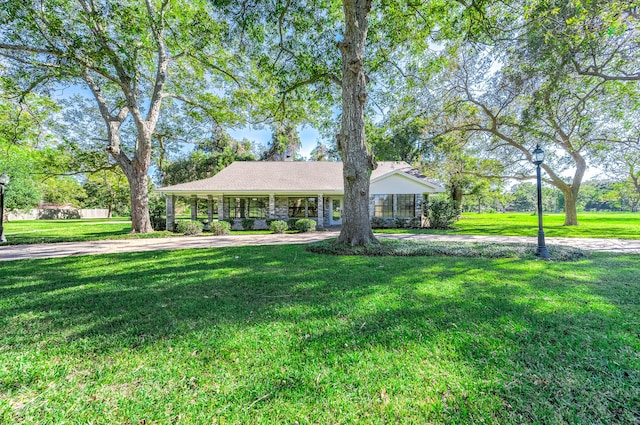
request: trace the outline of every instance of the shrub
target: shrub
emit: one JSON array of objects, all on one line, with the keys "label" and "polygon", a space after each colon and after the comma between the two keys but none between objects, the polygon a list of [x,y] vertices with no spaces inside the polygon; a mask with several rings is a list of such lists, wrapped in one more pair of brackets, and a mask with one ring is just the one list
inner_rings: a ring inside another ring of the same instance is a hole
[{"label": "shrub", "polygon": [[255,221],[254,219],[248,218],[243,218],[241,221],[242,228],[245,230],[249,230],[253,229]]},{"label": "shrub", "polygon": [[222,235],[229,234],[231,230],[231,226],[229,222],[225,220],[221,221],[213,221],[211,224],[211,230],[214,235]]},{"label": "shrub", "polygon": [[236,221],[232,218],[226,218],[228,219],[219,220],[222,221],[229,223],[231,229],[234,226],[235,222]]},{"label": "shrub", "polygon": [[384,228],[385,226],[385,220],[381,217],[373,217],[371,221],[373,229],[374,228]]},{"label": "shrub", "polygon": [[[389,256],[446,256],[476,258],[517,258],[537,261],[538,257],[534,255],[536,244],[498,243],[466,242],[452,242],[421,240],[402,240],[384,239],[377,243],[373,243],[363,246],[352,246],[348,244],[339,243],[334,239],[312,243],[306,246],[306,250],[314,253],[336,255]],[[558,245],[548,245],[549,251],[553,261],[578,261],[588,257],[588,253],[577,248]]]},{"label": "shrub", "polygon": [[316,221],[311,219],[300,219],[296,221],[295,226],[298,231],[303,232],[315,231],[316,229]]},{"label": "shrub", "polygon": [[201,222],[189,220],[190,221],[181,221],[177,223],[177,229],[178,233],[182,233],[185,235],[194,235],[201,234],[204,226]]},{"label": "shrub", "polygon": [[280,220],[274,220],[269,223],[269,230],[273,233],[283,233],[287,230],[289,226],[288,226],[287,222]]},{"label": "shrub", "polygon": [[429,222],[429,227],[436,229],[446,229],[451,228],[451,226],[458,218],[458,211],[450,200],[439,199],[439,200],[430,201],[428,205],[428,211],[427,211]]},{"label": "shrub", "polygon": [[394,224],[395,228],[403,228],[407,226],[407,220],[404,218],[396,217],[394,220]]},{"label": "shrub", "polygon": [[296,222],[300,219],[295,218],[291,218],[287,220],[289,230],[296,230]]},{"label": "shrub", "polygon": [[412,217],[408,222],[408,227],[411,228],[420,228],[422,225],[422,221],[420,217]]},{"label": "shrub", "polygon": [[279,220],[274,218],[268,218],[270,219],[266,219],[265,222],[268,228],[269,226],[270,228],[271,223]]}]

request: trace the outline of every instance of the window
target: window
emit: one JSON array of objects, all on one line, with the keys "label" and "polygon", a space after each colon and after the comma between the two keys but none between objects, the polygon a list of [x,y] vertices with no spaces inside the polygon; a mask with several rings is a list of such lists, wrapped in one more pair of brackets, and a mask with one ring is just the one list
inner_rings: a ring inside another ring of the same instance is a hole
[{"label": "window", "polygon": [[374,195],[374,217],[393,217],[393,195],[387,194],[389,195]]},{"label": "window", "polygon": [[397,196],[397,217],[415,217],[415,195],[411,194],[402,194]]},{"label": "window", "polygon": [[264,197],[241,198],[229,197],[224,198],[225,207],[229,212],[229,218],[255,218],[262,219],[266,218],[266,213],[268,206],[268,198]]},{"label": "window", "polygon": [[262,197],[263,198],[257,197],[259,198],[248,198],[248,214],[249,218],[255,218],[262,219],[266,218],[266,212],[268,204],[268,198]]},{"label": "window", "polygon": [[310,197],[308,198],[288,198],[288,216],[291,218],[298,218],[317,217],[318,211],[318,202],[317,197]]},{"label": "window", "polygon": [[307,203],[307,213],[306,217],[317,217],[318,215],[318,205],[317,198],[313,197],[306,199]]},{"label": "window", "polygon": [[225,206],[229,212],[229,218],[246,218],[245,209],[245,199],[239,198],[228,197],[224,198]]}]

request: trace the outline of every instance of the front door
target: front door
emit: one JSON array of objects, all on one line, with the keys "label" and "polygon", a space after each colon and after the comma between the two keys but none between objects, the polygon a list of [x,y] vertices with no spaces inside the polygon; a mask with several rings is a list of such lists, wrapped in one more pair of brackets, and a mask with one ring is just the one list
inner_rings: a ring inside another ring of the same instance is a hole
[{"label": "front door", "polygon": [[343,198],[331,198],[330,221],[330,225],[341,225],[342,223]]}]

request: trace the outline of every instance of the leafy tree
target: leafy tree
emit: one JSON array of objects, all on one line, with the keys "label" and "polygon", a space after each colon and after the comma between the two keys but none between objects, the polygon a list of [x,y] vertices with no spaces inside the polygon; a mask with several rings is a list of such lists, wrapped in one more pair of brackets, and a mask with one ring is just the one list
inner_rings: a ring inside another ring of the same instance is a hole
[{"label": "leafy tree", "polygon": [[339,156],[338,152],[334,149],[328,147],[320,142],[317,142],[316,147],[310,152],[310,156],[309,161],[339,161]]},{"label": "leafy tree", "polygon": [[173,161],[168,161],[160,172],[162,173],[161,179],[164,186],[182,183],[196,179],[202,179],[210,177],[216,174],[227,166],[236,161],[252,161],[256,160],[256,156],[252,151],[252,147],[249,141],[236,141],[223,130],[221,128],[212,139],[201,142],[196,147],[189,155],[181,157]]},{"label": "leafy tree", "polygon": [[268,149],[264,154],[262,159],[270,161],[283,161],[287,159],[300,159],[298,152],[301,146],[301,141],[295,126],[289,123],[276,125],[273,131],[272,140]]},{"label": "leafy tree", "polygon": [[[152,153],[152,139],[162,115],[165,98],[172,97],[190,105],[203,105],[201,114],[227,120],[231,100],[223,97],[238,85],[231,69],[242,58],[221,47],[228,33],[225,23],[217,20],[206,0],[183,1],[133,0],[50,0],[44,1],[26,0],[18,2],[4,2],[0,18],[0,53],[5,59],[11,79],[25,91],[44,89],[54,84],[67,84],[83,87],[90,92],[99,109],[107,137],[107,150],[126,176],[130,187],[132,231],[144,233],[152,231],[148,209],[148,174]],[[127,126],[131,129],[129,135],[122,132]]]},{"label": "leafy tree", "polygon": [[24,211],[29,210],[37,205],[40,200],[40,193],[38,185],[31,175],[34,162],[34,153],[26,148],[20,148],[14,147],[0,154],[0,174],[5,173],[10,179],[5,191],[5,209],[9,211],[21,210]]},{"label": "leafy tree", "polygon": [[[438,27],[438,36],[457,36],[468,31],[474,21],[463,12],[477,18],[481,13],[483,1],[466,8],[458,2],[438,2],[415,1],[383,2],[372,7],[372,0],[351,0],[319,2],[308,0],[295,2],[215,2],[226,4],[229,19],[235,20],[237,29],[251,39],[250,55],[258,57],[263,71],[267,73],[281,99],[274,107],[273,115],[286,116],[284,110],[296,112],[302,121],[311,118],[311,111],[319,100],[308,102],[309,98],[322,99],[325,105],[340,110],[340,129],[336,137],[337,147],[343,162],[343,174],[345,193],[344,223],[338,241],[352,245],[362,245],[375,240],[370,226],[368,206],[370,175],[376,164],[365,137],[365,113],[368,107],[369,91],[381,87],[385,76],[394,75],[406,56],[424,52],[433,40],[431,31]],[[376,84],[369,85],[369,81],[379,79]]]},{"label": "leafy tree", "polygon": [[107,209],[109,218],[114,215],[125,216],[130,214],[129,193],[129,186],[126,178],[122,172],[118,169],[112,170],[104,170],[88,175],[83,185],[83,189],[86,194],[86,199],[83,206],[86,208],[94,208]]},{"label": "leafy tree", "polygon": [[69,205],[75,207],[81,207],[87,195],[81,184],[74,177],[55,177],[57,178],[46,179],[42,185],[42,201],[58,205]]}]

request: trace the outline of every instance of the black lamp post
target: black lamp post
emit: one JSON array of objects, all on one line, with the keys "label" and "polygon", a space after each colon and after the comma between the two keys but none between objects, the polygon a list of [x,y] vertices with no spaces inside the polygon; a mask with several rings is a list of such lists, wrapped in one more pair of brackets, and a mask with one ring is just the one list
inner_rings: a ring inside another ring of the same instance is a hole
[{"label": "black lamp post", "polygon": [[4,217],[4,205],[5,187],[9,182],[9,177],[4,173],[0,175],[0,243],[6,242],[6,239],[4,233],[3,221]]},{"label": "black lamp post", "polygon": [[544,152],[538,144],[532,154],[532,162],[536,165],[537,177],[537,197],[538,219],[539,230],[538,231],[538,244],[535,255],[536,255],[545,260],[551,259],[545,244],[545,238],[543,229],[542,212],[541,176],[541,169],[540,165],[544,162]]}]

